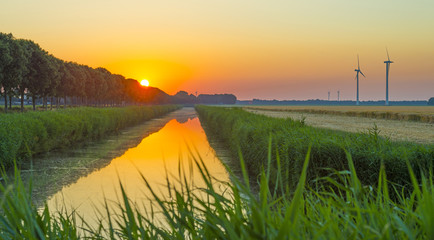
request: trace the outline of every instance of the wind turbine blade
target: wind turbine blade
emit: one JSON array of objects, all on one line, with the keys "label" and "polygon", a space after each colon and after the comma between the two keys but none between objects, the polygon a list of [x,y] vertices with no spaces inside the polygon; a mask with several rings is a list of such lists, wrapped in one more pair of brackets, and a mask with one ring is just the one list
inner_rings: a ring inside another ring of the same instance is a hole
[{"label": "wind turbine blade", "polygon": [[388,56],[388,61],[390,61],[390,59],[387,47],[386,46],[387,58]]},{"label": "wind turbine blade", "polygon": [[366,77],[362,72],[361,70],[360,72],[363,76],[363,77],[367,78]]}]

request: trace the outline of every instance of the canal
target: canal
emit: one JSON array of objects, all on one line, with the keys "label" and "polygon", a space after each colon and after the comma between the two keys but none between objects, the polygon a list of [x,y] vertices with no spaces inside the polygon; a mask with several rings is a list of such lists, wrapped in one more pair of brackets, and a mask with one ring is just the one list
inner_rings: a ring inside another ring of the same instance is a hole
[{"label": "canal", "polygon": [[[120,184],[124,188],[129,200],[143,212],[150,212],[153,196],[145,183],[143,176],[160,198],[165,199],[169,197],[167,185],[168,180],[172,187],[180,189],[181,185],[180,180],[186,180],[191,189],[204,188],[206,186],[194,161],[201,159],[212,177],[216,179],[216,188],[223,192],[228,189],[218,181],[229,182],[229,176],[225,168],[210,145],[194,109],[190,108],[183,108],[147,124],[144,128],[154,130],[146,135],[136,145],[123,150],[110,160],[106,160],[102,167],[96,168],[79,177],[73,181],[60,187],[45,197],[46,203],[52,212],[63,211],[74,212],[83,218],[87,224],[96,224],[106,213],[105,204],[107,204],[112,214],[119,214],[119,206],[122,198]],[[116,139],[104,143],[98,147],[93,146],[85,147],[83,151],[92,151],[99,148],[106,149],[108,144]],[[144,135],[138,131],[145,131],[141,126],[128,130],[132,134]]]}]

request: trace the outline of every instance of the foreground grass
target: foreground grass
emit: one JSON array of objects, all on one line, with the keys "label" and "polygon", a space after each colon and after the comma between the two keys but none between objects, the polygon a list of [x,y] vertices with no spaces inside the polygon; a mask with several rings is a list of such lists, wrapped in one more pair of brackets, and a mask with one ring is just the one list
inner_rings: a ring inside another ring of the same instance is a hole
[{"label": "foreground grass", "polygon": [[115,132],[119,130],[162,115],[180,107],[172,105],[164,106],[129,107],[119,108],[93,108],[85,107],[51,111],[31,112],[8,114],[0,114],[0,165],[5,168],[13,166],[13,161],[17,160],[18,163],[29,158],[37,153],[46,152],[56,148],[65,147],[75,142],[99,138],[104,135],[111,132]]},{"label": "foreground grass", "polygon": [[[258,195],[250,191],[247,170],[242,167],[243,180],[239,181],[235,176],[232,183],[221,183],[226,185],[230,194],[220,193],[213,188],[216,181],[209,174],[200,158],[194,161],[208,187],[201,189],[194,189],[188,184],[189,180],[185,178],[180,178],[182,185],[176,189],[168,182],[171,198],[167,199],[160,199],[154,190],[152,199],[155,207],[148,210],[147,214],[139,211],[137,205],[129,201],[121,183],[122,190],[119,205],[120,214],[112,214],[116,210],[106,207],[106,213],[99,213],[99,224],[91,227],[73,212],[50,213],[48,207],[38,211],[34,206],[30,197],[31,187],[25,187],[21,181],[17,169],[15,177],[9,184],[0,184],[0,191],[3,195],[0,204],[0,239],[7,239],[434,239],[434,187],[431,174],[429,177],[422,176],[421,181],[417,181],[411,167],[408,170],[413,182],[413,190],[409,196],[403,195],[396,202],[389,199],[388,185],[384,168],[380,167],[378,185],[367,188],[362,186],[349,154],[347,164],[349,172],[329,172],[336,175],[339,183],[327,178],[318,179],[318,181],[328,181],[338,186],[336,192],[326,188],[310,189],[305,186],[309,164],[310,154],[308,149],[297,186],[293,191],[289,191],[282,185],[278,185],[279,194],[268,186],[271,180],[281,176],[271,176],[267,170],[270,166],[265,166],[258,183],[259,187]],[[145,177],[142,178],[147,187],[152,190]],[[164,218],[155,218],[157,212]],[[246,165],[241,158],[241,166]]]},{"label": "foreground grass", "polygon": [[[248,173],[254,178],[259,178],[262,165],[271,165],[270,174],[276,176],[281,175],[282,183],[293,189],[295,188],[308,147],[312,145],[311,160],[312,167],[308,170],[307,180],[310,186],[315,186],[315,179],[328,176],[328,169],[348,170],[346,152],[350,153],[353,159],[357,173],[361,178],[362,183],[366,185],[375,185],[379,177],[379,169],[383,164],[388,174],[388,180],[400,189],[403,186],[412,186],[410,174],[408,173],[406,160],[415,171],[418,180],[424,171],[426,177],[434,166],[434,146],[409,143],[403,143],[393,142],[380,137],[375,129],[370,130],[370,134],[361,134],[314,128],[306,125],[301,121],[294,121],[290,119],[279,119],[253,114],[238,108],[231,108],[196,106],[200,119],[206,126],[209,133],[218,136],[230,149],[235,157],[240,150],[245,159]],[[278,182],[272,182],[273,186]],[[269,137],[273,138],[271,143]],[[267,163],[267,159],[272,162]]]}]

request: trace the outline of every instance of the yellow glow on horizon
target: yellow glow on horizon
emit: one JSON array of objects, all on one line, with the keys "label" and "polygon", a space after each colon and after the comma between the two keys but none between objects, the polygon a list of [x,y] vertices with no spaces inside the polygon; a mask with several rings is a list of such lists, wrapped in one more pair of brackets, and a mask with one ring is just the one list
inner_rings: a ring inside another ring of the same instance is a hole
[{"label": "yellow glow on horizon", "polygon": [[190,79],[192,75],[191,70],[186,66],[175,62],[169,61],[149,59],[141,60],[125,60],[119,59],[119,61],[110,63],[104,65],[109,71],[121,74],[128,78],[132,78],[140,81],[140,79],[152,79],[152,86],[159,88],[167,93],[172,95],[179,91],[179,87],[186,81]]}]

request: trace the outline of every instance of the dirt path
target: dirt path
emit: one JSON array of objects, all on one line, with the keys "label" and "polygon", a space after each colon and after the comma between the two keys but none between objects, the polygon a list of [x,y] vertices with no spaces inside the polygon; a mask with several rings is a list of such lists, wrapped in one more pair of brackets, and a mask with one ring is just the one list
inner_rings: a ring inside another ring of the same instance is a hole
[{"label": "dirt path", "polygon": [[390,120],[367,118],[360,117],[340,116],[324,114],[301,113],[295,112],[269,111],[248,109],[244,109],[247,111],[272,117],[287,118],[287,117],[298,120],[305,118],[305,123],[310,126],[352,132],[366,132],[374,127],[375,123],[380,131],[380,136],[388,137],[392,140],[399,141],[408,141],[427,144],[434,144],[434,124],[430,123],[413,122],[407,121]]}]

